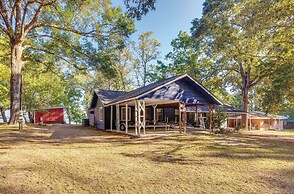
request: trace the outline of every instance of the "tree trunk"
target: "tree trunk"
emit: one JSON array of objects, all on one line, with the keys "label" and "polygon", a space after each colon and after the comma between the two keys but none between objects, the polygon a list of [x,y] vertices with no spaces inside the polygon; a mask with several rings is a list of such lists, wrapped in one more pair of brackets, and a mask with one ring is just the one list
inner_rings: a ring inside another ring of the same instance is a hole
[{"label": "tree trunk", "polygon": [[143,80],[143,85],[145,88],[146,84],[147,70],[147,63],[144,63],[144,72],[142,73],[144,73],[143,77],[144,75]]},{"label": "tree trunk", "polygon": [[28,113],[30,123],[34,123],[34,117],[32,112],[30,110]]},{"label": "tree trunk", "polygon": [[71,124],[71,119],[72,121],[71,116],[71,112],[70,107],[67,107],[66,110],[68,118],[69,123],[67,124]]},{"label": "tree trunk", "polygon": [[[244,111],[249,112],[249,87],[248,89],[246,85],[245,87],[242,88],[243,109]],[[242,117],[242,124],[241,128],[246,129],[244,130],[248,130],[248,112],[247,114],[243,114]]]},{"label": "tree trunk", "polygon": [[21,88],[22,81],[21,74],[23,62],[22,59],[22,53],[23,49],[22,47],[22,43],[15,43],[15,41],[11,41],[11,70],[10,91],[11,96],[10,109],[10,117],[9,124],[17,124],[18,122],[20,112],[21,108],[21,94],[22,86]]},{"label": "tree trunk", "polygon": [[5,114],[5,109],[1,106],[0,105],[0,110],[2,118],[4,123],[7,123],[7,118]]}]

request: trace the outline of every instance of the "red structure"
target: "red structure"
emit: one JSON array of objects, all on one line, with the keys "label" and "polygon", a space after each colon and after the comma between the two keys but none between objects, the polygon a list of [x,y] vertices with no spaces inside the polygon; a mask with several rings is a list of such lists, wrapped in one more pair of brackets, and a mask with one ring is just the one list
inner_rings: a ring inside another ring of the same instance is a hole
[{"label": "red structure", "polygon": [[[61,123],[65,123],[64,114],[64,108],[62,107],[58,108],[51,108],[45,109],[45,110],[41,112],[35,111],[34,118],[34,123],[37,124],[42,124],[40,123],[46,124]],[[41,122],[42,121],[44,122]]]}]

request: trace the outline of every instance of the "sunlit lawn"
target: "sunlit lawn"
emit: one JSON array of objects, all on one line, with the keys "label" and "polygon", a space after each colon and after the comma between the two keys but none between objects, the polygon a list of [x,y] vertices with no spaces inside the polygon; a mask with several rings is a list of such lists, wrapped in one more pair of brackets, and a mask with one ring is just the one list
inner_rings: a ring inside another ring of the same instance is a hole
[{"label": "sunlit lawn", "polygon": [[294,193],[294,135],[277,131],[223,135],[215,135],[207,133],[184,135],[180,134],[134,138],[87,129],[82,130],[78,127],[66,127],[56,126],[50,129],[43,127],[35,128],[27,127],[21,132],[13,128],[2,125],[0,129],[0,193],[133,193]]}]

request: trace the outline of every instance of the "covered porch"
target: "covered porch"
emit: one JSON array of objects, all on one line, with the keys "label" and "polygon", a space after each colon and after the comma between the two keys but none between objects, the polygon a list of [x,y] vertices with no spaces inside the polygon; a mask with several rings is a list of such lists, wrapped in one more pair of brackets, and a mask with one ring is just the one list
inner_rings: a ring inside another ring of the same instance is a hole
[{"label": "covered porch", "polygon": [[[213,125],[213,115],[215,111],[214,104],[186,103],[179,100],[169,100],[145,98],[139,100],[135,99],[109,105],[110,106],[105,107],[105,121],[110,121],[105,123],[106,129],[108,131],[112,131],[139,136],[152,133],[186,133],[188,129],[194,128],[203,129],[212,129]],[[200,111],[201,106],[209,106],[209,111],[207,114]]]}]

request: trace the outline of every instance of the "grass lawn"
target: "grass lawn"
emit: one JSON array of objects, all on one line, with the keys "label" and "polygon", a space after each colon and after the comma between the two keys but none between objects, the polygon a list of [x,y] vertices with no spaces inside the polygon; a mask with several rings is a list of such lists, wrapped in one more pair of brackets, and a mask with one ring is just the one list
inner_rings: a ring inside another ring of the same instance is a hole
[{"label": "grass lawn", "polygon": [[192,135],[176,134],[171,135],[151,136],[140,138],[131,138],[127,136],[113,134],[75,126],[63,126],[41,127],[28,126],[22,132],[1,124],[0,129],[0,193],[294,193],[294,134],[276,131],[264,132],[248,132],[241,134],[214,135],[207,133],[197,133]]}]

